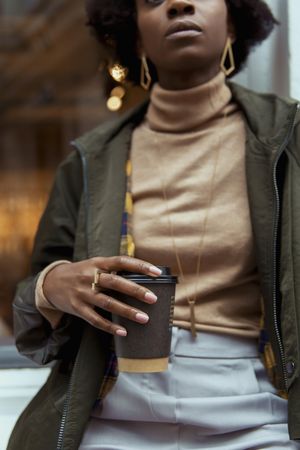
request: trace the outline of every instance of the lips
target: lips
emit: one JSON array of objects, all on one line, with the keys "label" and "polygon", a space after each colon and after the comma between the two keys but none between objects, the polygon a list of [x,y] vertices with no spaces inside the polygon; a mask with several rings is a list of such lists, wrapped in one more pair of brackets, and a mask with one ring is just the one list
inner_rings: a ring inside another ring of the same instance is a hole
[{"label": "lips", "polygon": [[191,31],[202,32],[202,30],[200,26],[196,23],[192,21],[186,20],[181,20],[173,23],[167,30],[167,31],[165,35],[167,37],[172,35],[173,34],[187,31]]}]

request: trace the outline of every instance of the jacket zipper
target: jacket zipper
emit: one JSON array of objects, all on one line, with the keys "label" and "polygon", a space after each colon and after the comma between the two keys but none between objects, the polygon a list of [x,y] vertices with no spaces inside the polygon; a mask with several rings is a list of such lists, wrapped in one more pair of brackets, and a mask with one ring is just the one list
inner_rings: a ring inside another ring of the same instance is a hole
[{"label": "jacket zipper", "polygon": [[279,191],[277,183],[277,169],[278,163],[291,137],[295,125],[297,112],[300,108],[299,102],[296,106],[295,111],[293,118],[290,122],[290,124],[288,132],[274,163],[273,172],[273,182],[275,193],[275,221],[273,239],[273,315],[275,332],[278,345],[280,353],[283,376],[284,380],[284,384],[287,391],[288,385],[288,379],[286,365],[286,360],[281,336],[279,326],[279,320],[277,312],[277,308],[279,301],[277,293],[277,248],[278,234],[280,213],[281,207],[280,202]]},{"label": "jacket zipper", "polygon": [[[63,412],[58,435],[57,446],[57,450],[62,450],[63,446],[64,431],[65,429],[66,420],[69,406],[70,396],[72,381],[72,375],[70,380],[67,392],[66,398],[64,403]],[[73,369],[74,371],[75,366],[75,364]]]},{"label": "jacket zipper", "polygon": [[[59,430],[58,435],[57,446],[56,450],[63,450],[63,445],[65,428],[69,407],[70,398],[73,384],[74,376],[78,362],[76,358],[76,360],[72,372],[67,391],[66,398],[64,403],[62,416]],[[87,166],[86,159],[83,151],[79,145],[71,141],[71,144],[78,152],[80,156],[82,164],[83,172],[83,187],[84,193],[86,200],[88,200],[88,187]],[[87,257],[89,256],[88,239],[88,221],[89,201],[85,202],[86,214],[86,249]]]}]

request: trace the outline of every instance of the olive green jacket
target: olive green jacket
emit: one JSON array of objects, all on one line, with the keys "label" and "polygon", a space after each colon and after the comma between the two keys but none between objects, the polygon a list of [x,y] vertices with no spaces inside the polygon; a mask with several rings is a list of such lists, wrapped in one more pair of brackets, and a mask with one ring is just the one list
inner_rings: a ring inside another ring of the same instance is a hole
[{"label": "olive green jacket", "polygon": [[[18,290],[14,303],[16,344],[21,353],[41,364],[57,361],[47,382],[18,420],[8,446],[8,450],[74,450],[79,447],[86,423],[103,379],[111,337],[72,316],[64,315],[59,327],[54,331],[36,309],[34,302],[34,294],[37,275],[47,264],[59,259],[80,260],[96,256],[111,256],[119,253],[121,224],[126,188],[125,165],[130,147],[132,130],[143,119],[147,106],[146,103],[123,118],[104,124],[73,143],[75,150],[59,167],[49,202],[41,221],[34,247],[32,277],[22,283]],[[300,439],[300,194],[300,111],[296,102],[271,95],[260,95],[231,83],[232,94],[243,110],[246,122],[246,165],[249,199],[259,272],[265,307],[266,325],[275,356],[278,387],[288,391],[290,439]]]}]

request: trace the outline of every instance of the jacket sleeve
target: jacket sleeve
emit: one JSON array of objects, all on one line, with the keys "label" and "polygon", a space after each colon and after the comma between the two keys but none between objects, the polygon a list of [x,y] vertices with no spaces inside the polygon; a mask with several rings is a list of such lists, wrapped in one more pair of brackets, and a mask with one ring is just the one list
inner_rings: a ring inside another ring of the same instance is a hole
[{"label": "jacket sleeve", "polygon": [[42,216],[35,239],[32,257],[32,265],[31,276],[19,284],[13,304],[15,341],[19,352],[40,364],[46,364],[53,360],[63,358],[66,353],[70,356],[81,332],[83,321],[71,315],[64,314],[58,326],[53,330],[50,324],[37,309],[35,302],[35,293],[36,285],[39,274],[46,266],[55,261],[62,259],[72,261],[74,248],[78,212],[82,193],[82,170],[80,158],[77,152],[73,151],[58,169],[47,206]]}]

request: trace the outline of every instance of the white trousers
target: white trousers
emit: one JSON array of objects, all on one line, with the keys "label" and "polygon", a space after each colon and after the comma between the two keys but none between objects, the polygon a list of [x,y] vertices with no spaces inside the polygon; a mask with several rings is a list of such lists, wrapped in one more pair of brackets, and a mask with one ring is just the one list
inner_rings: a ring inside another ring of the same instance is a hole
[{"label": "white trousers", "polygon": [[257,354],[257,344],[256,340],[209,333],[199,333],[196,340],[193,340],[189,331],[174,328],[169,368],[167,372],[151,374],[133,374],[121,373],[116,384],[100,406],[93,411],[80,446],[79,450],[185,450],[190,449],[217,450],[245,450],[282,449],[300,450],[300,444],[289,440],[287,428],[287,402],[277,396],[274,388],[268,380],[265,369]]}]

